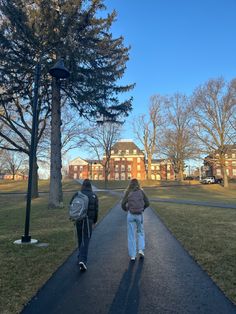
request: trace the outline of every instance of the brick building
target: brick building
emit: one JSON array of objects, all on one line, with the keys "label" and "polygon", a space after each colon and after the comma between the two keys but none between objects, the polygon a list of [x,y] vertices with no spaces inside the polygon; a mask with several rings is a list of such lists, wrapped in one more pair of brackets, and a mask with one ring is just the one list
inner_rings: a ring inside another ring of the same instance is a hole
[{"label": "brick building", "polygon": [[[219,153],[216,151],[212,154],[206,157],[204,161],[204,176],[214,176],[218,178],[223,178],[223,175],[221,167],[219,161]],[[232,145],[228,145],[225,147],[224,164],[225,162],[226,172],[229,179],[236,179],[236,144]]]},{"label": "brick building", "polygon": [[[140,180],[146,180],[146,169],[147,165],[145,159],[145,155],[143,151],[131,140],[120,140],[113,146],[111,151],[110,168],[109,180],[128,180],[132,178],[136,178]],[[76,158],[69,163],[69,177],[76,179],[82,179],[89,178],[95,180],[103,180],[104,176],[103,165],[96,160],[84,160],[80,158]],[[168,160],[160,159],[152,160],[151,170],[152,168],[152,180],[174,180],[174,172],[172,168],[171,164]]]}]

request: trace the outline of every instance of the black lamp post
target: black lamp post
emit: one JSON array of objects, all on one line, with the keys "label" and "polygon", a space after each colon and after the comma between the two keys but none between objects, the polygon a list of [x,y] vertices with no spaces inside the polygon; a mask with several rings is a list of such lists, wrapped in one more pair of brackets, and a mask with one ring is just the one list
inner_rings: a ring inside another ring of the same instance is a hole
[{"label": "black lamp post", "polygon": [[23,243],[37,243],[38,241],[34,239],[31,239],[31,236],[29,235],[30,213],[31,206],[32,192],[32,185],[33,169],[33,165],[36,154],[36,133],[38,122],[37,112],[38,102],[38,94],[40,82],[41,70],[41,64],[37,63],[35,71],[34,95],[33,104],[33,113],[32,124],[31,143],[30,147],[29,164],[28,185],[27,198],[26,207],[25,228],[24,234],[21,239],[22,244]]},{"label": "black lamp post", "polygon": [[[40,62],[36,64],[35,72],[34,91],[33,108],[32,129],[31,138],[31,142],[29,160],[28,188],[27,195],[26,209],[25,226],[24,234],[21,238],[21,240],[14,241],[15,244],[29,243],[33,244],[39,242],[35,239],[31,239],[29,232],[31,203],[32,195],[32,184],[33,168],[33,164],[36,154],[36,133],[38,122],[37,112],[38,102],[38,95],[40,82],[41,70],[41,64]],[[61,58],[49,71],[50,74],[57,79],[64,78],[68,78],[70,74],[68,70],[64,66],[63,60]]]}]

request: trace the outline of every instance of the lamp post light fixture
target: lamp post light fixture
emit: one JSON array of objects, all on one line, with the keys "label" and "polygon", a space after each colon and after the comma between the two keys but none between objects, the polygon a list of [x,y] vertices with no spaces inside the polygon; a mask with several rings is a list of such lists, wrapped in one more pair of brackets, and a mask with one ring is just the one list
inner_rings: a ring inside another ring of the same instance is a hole
[{"label": "lamp post light fixture", "polygon": [[[38,96],[40,83],[41,71],[41,62],[38,62],[35,69],[34,90],[33,109],[31,140],[29,159],[29,163],[28,186],[27,195],[26,208],[25,227],[24,234],[20,240],[14,241],[14,244],[34,244],[39,241],[35,239],[32,239],[29,233],[30,219],[31,204],[32,196],[32,186],[33,168],[33,164],[36,154],[36,134],[38,123],[37,109],[38,105]],[[64,66],[63,60],[61,58],[49,71],[50,74],[57,79],[64,78],[68,78],[70,74],[68,70]]]},{"label": "lamp post light fixture", "polygon": [[64,79],[69,77],[70,75],[69,71],[65,68],[64,64],[63,59],[59,59],[56,63],[49,71],[49,72],[51,75],[51,76],[56,78],[57,79]]}]

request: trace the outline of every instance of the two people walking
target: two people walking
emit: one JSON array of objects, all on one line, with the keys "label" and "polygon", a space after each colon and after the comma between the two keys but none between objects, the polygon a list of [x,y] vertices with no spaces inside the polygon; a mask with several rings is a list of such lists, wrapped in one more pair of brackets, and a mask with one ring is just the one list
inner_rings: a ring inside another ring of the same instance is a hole
[{"label": "two people walking", "polygon": [[[128,251],[131,261],[135,261],[138,253],[141,258],[144,258],[145,242],[145,237],[143,219],[143,212],[149,205],[149,201],[145,193],[140,187],[140,185],[137,179],[131,179],[121,203],[121,208],[127,212],[127,224],[128,246]],[[83,219],[75,222],[77,231],[78,245],[78,263],[81,271],[87,271],[87,260],[89,244],[92,233],[93,225],[97,222],[99,205],[98,199],[97,195],[93,192],[91,183],[89,179],[85,179],[82,184],[80,191],[88,197],[88,205],[87,216]],[[76,192],[73,196],[70,202],[71,205],[77,194]],[[135,244],[137,239],[137,245]]]}]

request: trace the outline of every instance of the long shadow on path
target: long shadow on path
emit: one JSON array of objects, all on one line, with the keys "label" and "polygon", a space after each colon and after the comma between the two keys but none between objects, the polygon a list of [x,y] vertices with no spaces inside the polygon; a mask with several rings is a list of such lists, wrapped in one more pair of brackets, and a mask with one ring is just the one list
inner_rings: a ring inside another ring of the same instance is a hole
[{"label": "long shadow on path", "polygon": [[127,270],[124,274],[119,285],[117,292],[110,307],[109,314],[117,314],[122,313],[133,314],[138,313],[140,298],[140,281],[143,267],[144,259],[139,259],[138,265],[130,261],[129,266]]}]

